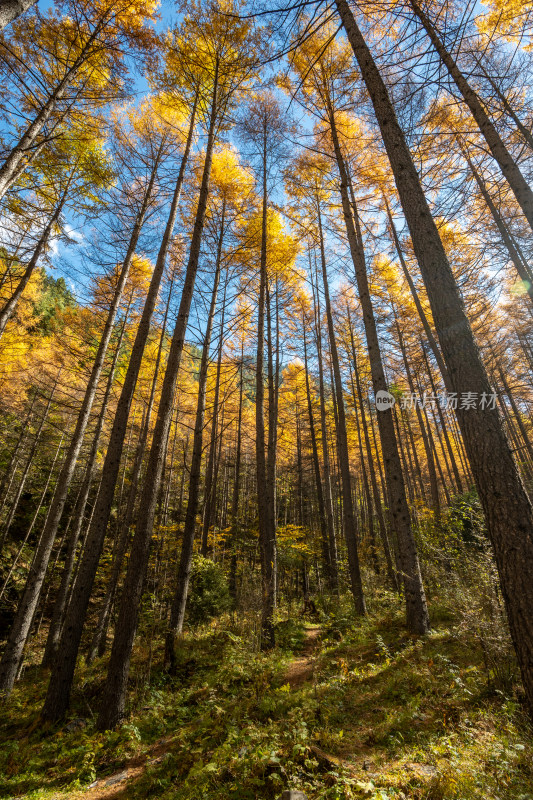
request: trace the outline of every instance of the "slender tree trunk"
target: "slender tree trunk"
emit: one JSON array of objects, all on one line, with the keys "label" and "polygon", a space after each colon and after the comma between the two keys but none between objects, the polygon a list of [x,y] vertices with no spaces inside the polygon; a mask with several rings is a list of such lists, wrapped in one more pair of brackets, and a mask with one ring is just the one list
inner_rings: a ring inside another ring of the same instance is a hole
[{"label": "slender tree trunk", "polygon": [[76,553],[83,524],[84,516],[89,494],[95,478],[99,443],[111,394],[117,364],[121,349],[129,313],[129,306],[125,313],[107,380],[103,401],[97,418],[97,422],[81,488],[76,501],[74,513],[75,525],[68,541],[60,583],[53,610],[42,665],[49,666],[56,654],[67,605],[68,595],[74,568]]},{"label": "slender tree trunk", "polygon": [[98,349],[68,452],[54,493],[45,528],[28,577],[25,588],[0,665],[0,690],[9,693],[13,686],[22,656],[29,630],[41,591],[52,550],[83,441],[111,337],[116,316],[153,189],[159,160],[159,155],[155,161],[147,188],[134,224],[128,248],[115,289]]},{"label": "slender tree trunk", "polygon": [[374,526],[374,512],[369,482],[366,465],[364,457],[358,406],[352,365],[350,363],[350,379],[352,390],[353,406],[357,432],[359,454],[363,484],[364,497],[366,502],[366,514],[364,506],[361,514],[363,530],[366,522],[369,535],[370,543],[371,558],[374,571],[376,575],[380,575],[380,566],[376,542]]},{"label": "slender tree trunk", "polygon": [[523,124],[506,97],[490,74],[485,69],[479,59],[474,55],[476,62],[482,71],[486,79],[488,80],[508,115],[514,122],[518,130],[529,148],[533,151],[533,136],[530,130]]},{"label": "slender tree trunk", "polygon": [[451,385],[446,367],[439,347],[421,303],[414,283],[406,263],[401,245],[390,209],[386,197],[384,199],[390,227],[395,247],[404,276],[407,282],[420,319],[422,323],[429,345],[437,363],[447,391],[451,392]]},{"label": "slender tree trunk", "polygon": [[123,562],[127,547],[134,514],[139,482],[150,428],[150,423],[158,380],[172,291],[173,280],[171,281],[156,359],[150,394],[141,429],[141,435],[136,449],[125,513],[119,529],[110,578],[107,584],[106,592],[95,630],[87,656],[87,662],[91,663],[97,655],[102,656],[105,651],[107,632]]},{"label": "slender tree trunk", "polygon": [[[221,371],[226,297],[227,282],[226,282],[223,299],[217,359],[211,428],[210,442],[205,481],[205,490],[204,513],[202,532],[202,555],[206,558],[208,550],[208,535],[212,520],[215,502],[216,476],[215,466],[217,437]],[[224,226],[225,208],[225,200],[222,215],[222,227]],[[219,440],[222,441],[222,429]]]},{"label": "slender tree trunk", "polygon": [[393,587],[398,590],[398,581],[393,565],[389,542],[385,520],[383,513],[382,501],[377,482],[376,472],[374,466],[374,461],[364,406],[355,344],[352,325],[349,325],[350,335],[351,351],[354,369],[355,384],[359,406],[361,413],[361,419],[371,483],[374,500],[374,504],[378,521],[378,528],[386,559],[388,576]]},{"label": "slender tree trunk", "polygon": [[331,547],[322,480],[321,476],[315,427],[308,368],[306,325],[305,317],[302,313],[303,344],[304,348],[304,363],[306,387],[307,408],[312,449],[313,469],[314,467],[321,536],[322,552],[328,580],[328,586],[331,591],[338,591],[338,578],[336,566],[336,561],[332,557]]},{"label": "slender tree trunk", "polygon": [[206,211],[217,120],[218,98],[218,67],[217,63],[213,92],[207,145],[199,197],[182,294],[166,367],[151,448],[148,460],[143,490],[140,501],[139,512],[120,604],[106,682],[103,693],[103,700],[97,725],[101,729],[114,728],[124,714],[128,675],[132,648],[138,621],[143,585],[148,563],[152,530],[175,398],[175,389],[183,348],[200,255],[200,250]]},{"label": "slender tree trunk", "polygon": [[57,720],[63,717],[68,707],[78,650],[94,580],[103,546],[119,470],[130,408],[156,304],[178,208],[180,195],[193,136],[196,107],[196,103],[192,110],[188,134],[166,226],[137,331],[109,439],[99,492],[95,503],[82,557],[79,566],[63,628],[58,655],[55,661],[42,714],[44,719]]},{"label": "slender tree trunk", "polygon": [[[405,486],[396,436],[392,409],[389,407],[378,411],[378,423],[389,502],[390,517],[398,542],[406,602],[406,618],[409,631],[418,634],[425,634],[429,629],[429,619],[417,552],[405,490]],[[337,132],[334,113],[330,105],[328,111],[332,137],[340,178],[340,189],[345,224],[354,268],[362,314],[369,357],[374,395],[388,390],[383,367],[377,329],[369,286],[357,209],[354,197],[350,206],[349,189],[349,179]]]},{"label": "slender tree trunk", "polygon": [[[442,411],[441,404],[436,402],[437,411],[446,446],[449,456],[457,490],[461,495],[464,491],[463,483],[461,479],[456,460],[450,440],[443,412]],[[433,395],[437,398],[437,392],[427,352],[423,341],[421,347],[428,374]]]},{"label": "slender tree trunk", "polygon": [[329,546],[331,563],[336,577],[336,592],[339,588],[338,579],[337,544],[335,529],[335,522],[328,441],[328,432],[326,414],[322,345],[320,302],[318,290],[318,275],[316,275],[316,293],[314,281],[313,288],[315,322],[314,326],[318,360],[319,391],[320,425],[322,457],[324,476],[324,498],[328,535]]},{"label": "slender tree trunk", "polygon": [[360,572],[357,541],[358,531],[353,505],[346,420],[342,381],[331,307],[322,228],[320,204],[317,196],[317,215],[323,283],[332,367],[334,379],[333,383],[335,395],[337,414],[337,438],[342,487],[344,533],[347,549],[351,587],[357,614],[364,615],[366,611]]},{"label": "slender tree trunk", "polygon": [[229,591],[235,608],[237,601],[237,544],[236,539],[239,526],[239,502],[241,487],[242,416],[243,406],[243,377],[244,355],[244,336],[241,340],[241,351],[239,369],[239,400],[237,422],[237,432],[235,450],[235,473],[231,509],[231,559],[229,581]]},{"label": "slender tree trunk", "polygon": [[533,445],[530,439],[526,428],[523,421],[522,415],[517,405],[504,372],[499,366],[498,369],[498,373],[506,394],[509,400],[527,452],[531,460],[533,461]]},{"label": "slender tree trunk", "polygon": [[275,531],[270,528],[272,514],[269,508],[271,495],[267,488],[268,468],[265,431],[264,363],[265,317],[268,277],[267,271],[268,233],[267,155],[267,132],[266,123],[263,134],[263,164],[262,181],[263,185],[260,264],[260,282],[258,304],[256,374],[256,412],[255,416],[256,436],[256,473],[259,526],[259,540],[261,556],[262,594],[261,648],[266,650],[274,646],[275,642],[273,620],[275,601],[274,578],[274,563]]},{"label": "slender tree trunk", "polygon": [[189,478],[189,494],[185,520],[182,546],[177,574],[176,587],[171,606],[170,622],[165,641],[165,668],[173,672],[176,664],[175,643],[176,636],[182,632],[184,621],[189,583],[192,565],[193,547],[196,530],[196,518],[198,510],[201,479],[201,467],[203,447],[203,435],[205,416],[207,380],[209,365],[209,355],[213,323],[216,307],[221,265],[221,254],[223,231],[222,227],[218,248],[217,260],[209,312],[202,353],[198,383],[198,397],[193,442],[193,448]]},{"label": "slender tree trunk", "polygon": [[452,56],[440,38],[432,22],[416,0],[409,0],[412,10],[425,30],[432,44],[456,85],[476,122],[488,146],[493,157],[498,164],[527,220],[533,230],[533,193],[518,166],[511,155],[485,110],[477,94],[469,84]]},{"label": "slender tree trunk", "polygon": [[[491,387],[468,321],[457,285],[425,197],[403,133],[399,125],[386,87],[346,0],[336,0],[336,5],[371,99],[393,172],[417,257],[425,283],[443,355],[453,389],[458,393],[472,390],[479,398],[491,396]],[[533,569],[533,510],[516,465],[498,410],[490,402],[472,409],[458,409],[457,414],[468,457],[477,486],[495,555],[512,638],[515,647],[530,710],[533,715],[533,585],[530,579]]]},{"label": "slender tree trunk", "polygon": [[523,259],[514,242],[512,237],[491,196],[481,175],[470,158],[465,146],[458,140],[464,157],[470,169],[486,205],[489,210],[500,235],[518,275],[522,281],[530,299],[533,303],[533,275],[527,262]]},{"label": "slender tree trunk", "polygon": [[[426,455],[426,459],[430,484],[431,498],[431,503],[436,520],[440,520],[441,516],[441,508],[437,477],[435,463],[428,432],[425,427],[418,397],[415,401],[415,410]],[[410,391],[412,396],[416,397],[415,387],[408,360],[402,332],[393,307],[395,318],[395,324],[400,348]]]}]

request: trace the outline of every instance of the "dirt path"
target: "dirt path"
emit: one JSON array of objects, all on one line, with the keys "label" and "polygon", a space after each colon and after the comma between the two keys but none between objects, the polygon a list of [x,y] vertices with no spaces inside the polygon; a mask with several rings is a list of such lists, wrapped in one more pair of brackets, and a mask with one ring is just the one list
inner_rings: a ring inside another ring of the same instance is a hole
[{"label": "dirt path", "polygon": [[313,655],[318,643],[321,630],[320,626],[311,627],[306,629],[306,641],[300,657],[292,661],[286,673],[286,680],[292,689],[298,688],[306,682],[312,679],[313,675],[315,660]]},{"label": "dirt path", "polygon": [[58,794],[58,798],[69,798],[69,800],[126,800],[130,797],[129,790],[131,783],[143,774],[147,767],[162,761],[172,745],[172,737],[168,736],[159,740],[144,754],[128,761],[120,771],[109,776],[97,780],[85,789],[63,794]]},{"label": "dirt path", "polygon": [[[168,736],[158,741],[144,754],[127,762],[121,770],[112,775],[99,779],[84,790],[66,793],[58,793],[57,800],[104,800],[127,800],[130,795],[129,791],[133,782],[141,776],[148,766],[161,762],[172,747],[172,737]],[[292,689],[297,689],[308,681],[312,680],[315,661],[314,653],[317,647],[321,630],[320,626],[314,626],[306,629],[306,640],[300,656],[292,661],[286,672],[285,679]]]}]

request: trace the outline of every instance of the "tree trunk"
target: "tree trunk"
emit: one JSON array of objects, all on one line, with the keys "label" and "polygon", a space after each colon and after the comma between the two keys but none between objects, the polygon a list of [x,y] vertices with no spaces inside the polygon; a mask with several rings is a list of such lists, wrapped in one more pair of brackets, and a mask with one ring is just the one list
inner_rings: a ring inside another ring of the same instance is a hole
[{"label": "tree trunk", "polygon": [[357,614],[364,615],[366,611],[360,572],[357,539],[358,533],[353,504],[345,410],[342,380],[332,315],[325,255],[321,216],[320,203],[317,196],[317,215],[322,273],[333,376],[337,414],[337,436],[338,452],[341,475],[342,489],[344,536],[346,541],[351,588]]},{"label": "tree trunk", "polygon": [[223,231],[223,225],[218,246],[217,260],[211,300],[202,352],[198,383],[198,397],[193,442],[193,447],[189,478],[189,494],[185,520],[182,546],[177,574],[176,587],[171,606],[170,622],[165,641],[164,667],[173,673],[176,664],[175,645],[176,636],[182,632],[185,614],[187,597],[192,564],[193,547],[196,530],[196,518],[199,505],[199,498],[201,479],[201,467],[203,447],[203,435],[205,416],[207,380],[209,365],[209,354],[214,316],[216,307],[221,265],[221,254]]},{"label": "tree trunk", "polygon": [[124,318],[107,380],[103,401],[97,418],[97,422],[81,488],[75,506],[74,513],[75,525],[68,541],[60,584],[53,609],[42,665],[49,666],[56,654],[67,605],[68,595],[74,568],[76,552],[83,524],[84,516],[89,494],[95,478],[98,448],[113,384],[117,362],[119,357],[128,317],[129,306]]},{"label": "tree trunk", "polygon": [[493,157],[498,164],[527,220],[533,230],[533,193],[518,166],[507,149],[496,128],[488,116],[477,94],[471,87],[453,58],[440,38],[433,24],[416,0],[409,0],[412,10],[425,30],[432,44],[456,85],[476,122],[482,135],[487,143]]},{"label": "tree trunk", "polygon": [[[388,407],[378,411],[378,423],[389,502],[390,517],[398,543],[406,602],[406,617],[408,629],[413,633],[424,635],[429,629],[429,620],[415,541],[411,525],[411,521],[394,424],[392,408]],[[353,197],[350,206],[349,189],[349,179],[337,132],[333,108],[328,109],[331,132],[340,178],[340,189],[344,218],[362,311],[363,320],[371,371],[372,383],[375,397],[380,392],[388,392],[382,361],[377,329],[369,287],[357,208]]]},{"label": "tree trunk", "polygon": [[377,483],[376,472],[374,466],[372,449],[368,430],[368,426],[363,401],[362,390],[360,381],[358,363],[352,325],[349,324],[350,334],[351,351],[354,369],[355,384],[360,411],[364,438],[375,509],[378,522],[378,529],[384,550],[387,566],[387,573],[393,587],[397,590],[399,589],[397,577],[393,565],[385,520],[383,513],[382,501]]},{"label": "tree trunk", "polygon": [[31,8],[35,4],[37,0],[0,0],[0,31]]},{"label": "tree trunk", "polygon": [[415,410],[426,455],[426,459],[430,484],[431,500],[431,505],[436,519],[441,520],[441,508],[437,477],[436,468],[428,432],[425,427],[419,400],[416,396],[415,386],[413,380],[408,360],[402,332],[393,306],[393,311],[395,318],[395,324],[400,348],[410,391],[412,396],[415,397]]},{"label": "tree trunk", "polygon": [[134,514],[140,476],[150,428],[150,423],[154,402],[159,373],[173,284],[173,279],[170,284],[168,296],[155,365],[150,394],[141,429],[141,433],[135,454],[124,518],[121,522],[118,534],[111,574],[107,585],[106,592],[95,630],[87,656],[87,662],[91,663],[97,655],[102,656],[105,651],[106,637],[121,570],[128,543],[130,530]]},{"label": "tree trunk", "polygon": [[[208,535],[213,515],[217,475],[215,468],[219,404],[224,325],[227,281],[224,292],[218,349],[213,406],[210,441],[208,459],[205,480],[204,514],[202,532],[202,555],[206,558],[208,550]],[[223,209],[222,220],[223,226],[225,213]],[[219,437],[222,441],[222,429]]]},{"label": "tree trunk", "polygon": [[57,720],[63,717],[68,707],[78,650],[93,584],[103,546],[118,475],[130,408],[148,336],[167,257],[177,212],[188,157],[192,141],[196,108],[196,103],[192,111],[188,134],[166,226],[137,331],[109,439],[108,447],[102,471],[102,479],[92,518],[63,628],[58,656],[55,661],[42,714],[44,719]]},{"label": "tree trunk", "polygon": [[530,299],[533,303],[533,275],[528,264],[521,256],[515,245],[515,243],[488,190],[482,177],[467,153],[466,148],[459,142],[464,157],[470,169],[486,205],[490,212],[511,260],[521,281],[522,281]]},{"label": "tree trunk", "polygon": [[330,591],[334,592],[338,591],[338,578],[336,566],[336,562],[332,559],[332,555],[324,495],[318,452],[309,377],[305,317],[302,313],[303,344],[304,348],[304,363],[306,387],[306,393],[308,416],[311,439],[313,467],[314,468],[321,535],[322,552]]},{"label": "tree trunk", "polygon": [[385,197],[384,199],[389,223],[397,255],[405,278],[407,282],[420,319],[430,347],[436,360],[447,391],[451,393],[451,386],[446,367],[441,352],[419,298],[416,288],[405,261],[401,245],[390,209],[389,205]]},{"label": "tree trunk", "polygon": [[168,357],[155,426],[139,508],[139,512],[120,604],[106,682],[103,693],[103,700],[97,724],[100,729],[112,729],[124,715],[131,652],[137,626],[143,585],[148,563],[152,530],[175,398],[175,390],[198,266],[206,211],[217,120],[218,96],[218,64],[213,90],[207,147],[195,221],[181,299]]},{"label": "tree trunk", "polygon": [[[415,251],[425,283],[443,355],[453,389],[458,393],[469,391],[475,392],[478,398],[491,396],[491,387],[468,321],[457,285],[425,197],[413,162],[385,85],[346,0],[336,0],[336,5],[371,99],[393,172]],[[530,579],[533,569],[533,510],[518,471],[498,410],[489,403],[474,409],[458,409],[457,415],[469,461],[476,482],[496,560],[512,638],[515,647],[530,710],[533,716],[533,585]]]},{"label": "tree trunk", "polygon": [[275,601],[274,580],[274,565],[275,531],[271,529],[272,515],[269,505],[271,501],[271,496],[267,486],[268,474],[268,465],[266,451],[265,422],[264,371],[265,317],[268,277],[267,271],[268,233],[267,150],[267,132],[266,121],[263,134],[262,215],[260,262],[260,282],[258,304],[256,372],[256,412],[255,416],[256,434],[256,473],[259,526],[259,540],[261,556],[262,594],[261,649],[266,650],[274,646],[275,642],[273,618]]}]

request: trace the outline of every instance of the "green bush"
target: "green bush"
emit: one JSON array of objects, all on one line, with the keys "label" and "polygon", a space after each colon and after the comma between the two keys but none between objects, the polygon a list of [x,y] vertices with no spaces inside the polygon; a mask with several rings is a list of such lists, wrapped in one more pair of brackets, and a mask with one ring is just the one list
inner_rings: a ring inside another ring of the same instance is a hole
[{"label": "green bush", "polygon": [[204,623],[228,610],[230,606],[230,596],[227,581],[221,566],[198,554],[193,560],[187,605],[187,615],[190,625],[196,625]]},{"label": "green bush", "polygon": [[275,627],[275,640],[278,647],[284,650],[294,651],[302,649],[306,640],[304,624],[299,620],[289,619],[277,623]]}]

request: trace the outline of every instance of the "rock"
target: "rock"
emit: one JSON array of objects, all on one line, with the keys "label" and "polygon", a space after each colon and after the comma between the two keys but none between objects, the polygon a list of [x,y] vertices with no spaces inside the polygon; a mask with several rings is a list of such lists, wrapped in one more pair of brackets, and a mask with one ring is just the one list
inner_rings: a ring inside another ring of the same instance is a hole
[{"label": "rock", "polygon": [[307,796],[303,792],[296,790],[285,790],[281,796],[281,800],[307,800]]},{"label": "rock", "polygon": [[111,786],[123,781],[128,778],[128,771],[123,771],[125,772],[115,774],[106,780],[104,786]]},{"label": "rock", "polygon": [[86,721],[80,718],[75,718],[69,722],[66,726],[66,730],[69,732],[74,732],[72,731],[80,730],[86,727]]},{"label": "rock", "polygon": [[435,778],[438,774],[437,769],[433,766],[428,764],[424,764],[413,762],[405,764],[405,768],[410,771],[417,773],[420,777]]}]

